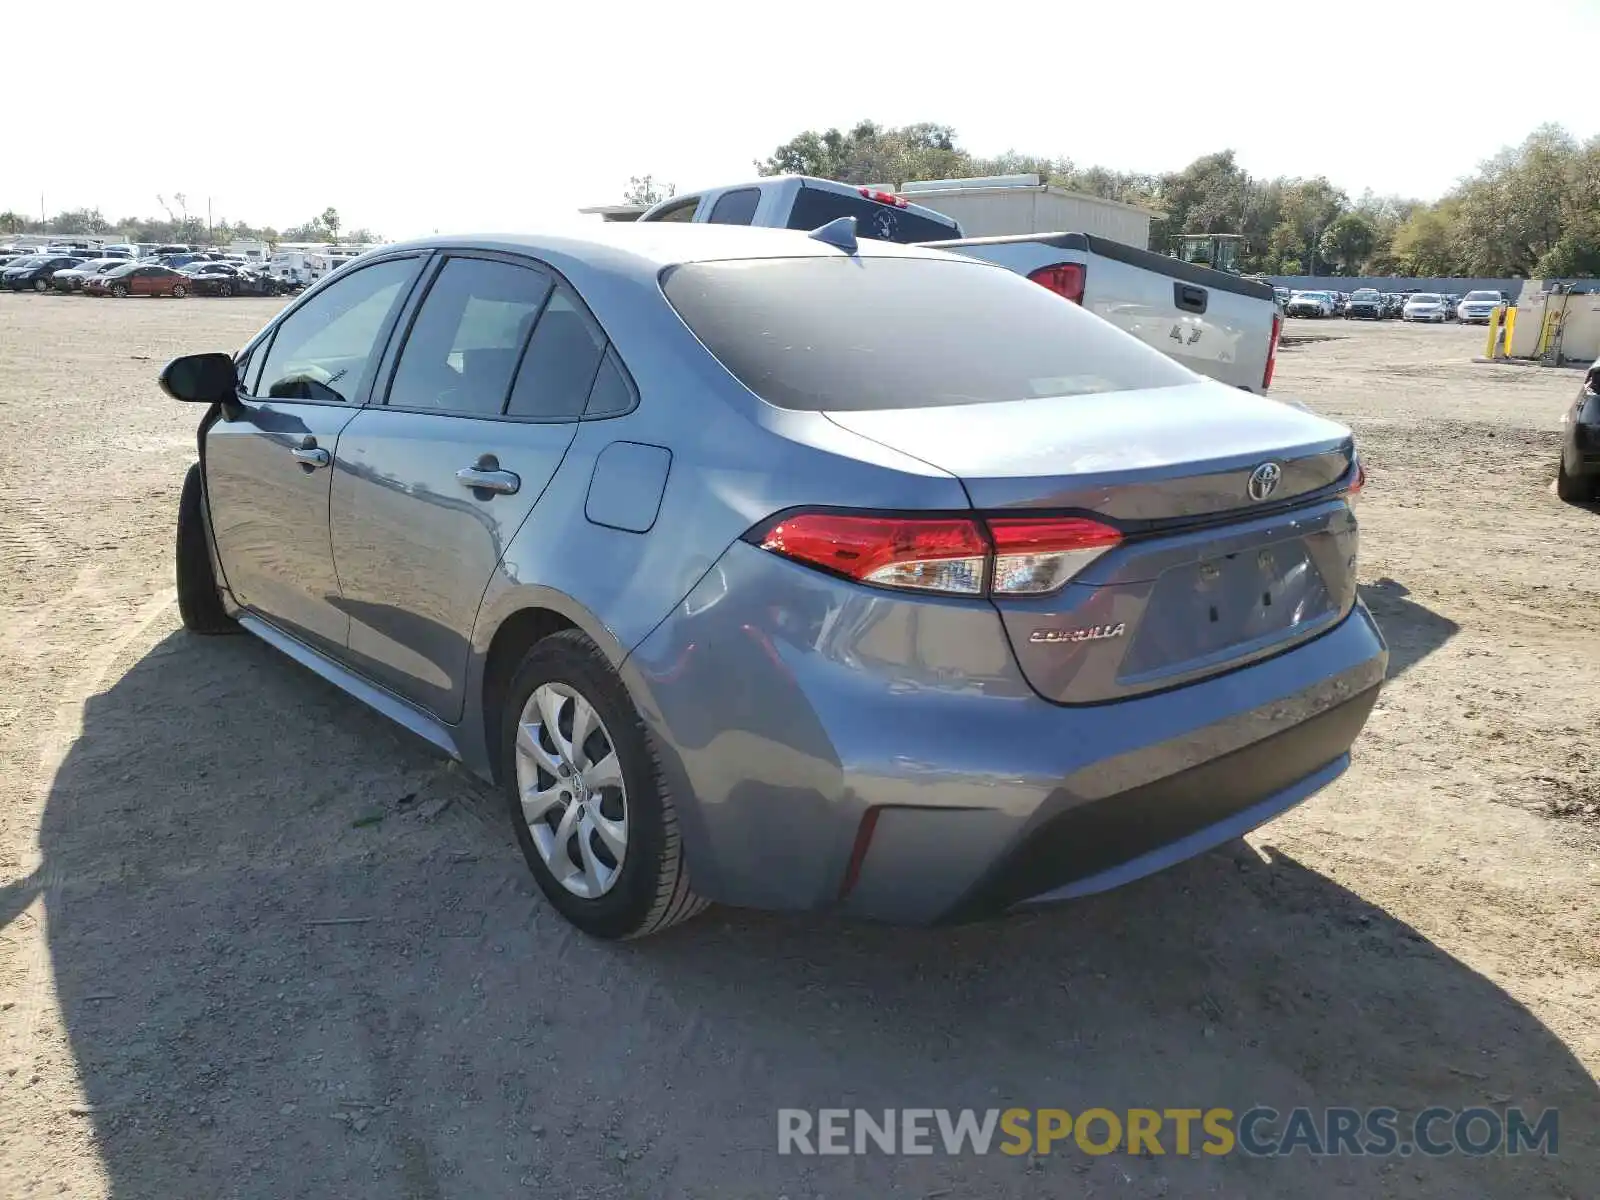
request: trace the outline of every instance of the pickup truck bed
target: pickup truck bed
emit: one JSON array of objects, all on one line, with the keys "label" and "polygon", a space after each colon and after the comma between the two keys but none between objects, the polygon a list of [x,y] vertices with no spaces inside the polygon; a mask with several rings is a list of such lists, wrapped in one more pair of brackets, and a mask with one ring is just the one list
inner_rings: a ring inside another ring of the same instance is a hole
[{"label": "pickup truck bed", "polygon": [[1067,232],[929,242],[927,246],[995,263],[1048,285],[1198,373],[1253,392],[1264,392],[1270,384],[1280,323],[1274,291],[1270,285],[1084,233]]}]

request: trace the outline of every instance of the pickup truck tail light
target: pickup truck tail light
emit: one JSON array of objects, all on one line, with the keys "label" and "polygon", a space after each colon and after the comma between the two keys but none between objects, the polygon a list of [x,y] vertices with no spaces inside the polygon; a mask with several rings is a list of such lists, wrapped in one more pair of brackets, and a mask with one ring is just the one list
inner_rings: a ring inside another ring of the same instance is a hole
[{"label": "pickup truck tail light", "polygon": [[866,199],[904,209],[909,207],[909,203],[905,198],[886,191],[864,187],[858,187],[858,193]]},{"label": "pickup truck tail light", "polygon": [[1282,327],[1282,316],[1274,310],[1271,329],[1269,349],[1262,381],[1262,391],[1270,389],[1275,370],[1276,355]]},{"label": "pickup truck tail light", "polygon": [[1081,305],[1085,294],[1086,268],[1084,264],[1074,263],[1062,263],[1037,269],[1027,277],[1066,299]]},{"label": "pickup truck tail light", "polygon": [[804,512],[785,516],[747,537],[762,548],[797,562],[878,587],[946,595],[1039,595],[1053,592],[1123,539],[1118,529],[1088,518],[968,518],[862,515],[833,512]]}]

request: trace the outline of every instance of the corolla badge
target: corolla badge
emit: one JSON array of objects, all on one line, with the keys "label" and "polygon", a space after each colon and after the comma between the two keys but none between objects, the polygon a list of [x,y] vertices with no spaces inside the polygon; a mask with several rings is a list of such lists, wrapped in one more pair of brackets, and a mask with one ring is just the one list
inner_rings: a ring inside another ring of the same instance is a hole
[{"label": "corolla badge", "polygon": [[1254,469],[1248,479],[1247,490],[1249,497],[1256,501],[1262,501],[1268,498],[1275,490],[1282,476],[1282,469],[1277,463],[1269,461],[1260,464]]},{"label": "corolla badge", "polygon": [[1073,643],[1121,637],[1125,632],[1125,622],[1119,622],[1113,625],[1098,625],[1086,628],[1070,629],[1035,629],[1029,636],[1030,643]]}]

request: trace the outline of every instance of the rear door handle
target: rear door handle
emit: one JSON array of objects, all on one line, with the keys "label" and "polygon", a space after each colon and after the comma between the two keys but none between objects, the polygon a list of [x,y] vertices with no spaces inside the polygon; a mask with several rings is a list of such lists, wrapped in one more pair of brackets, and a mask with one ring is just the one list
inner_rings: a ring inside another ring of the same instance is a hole
[{"label": "rear door handle", "polygon": [[497,458],[492,455],[483,455],[474,466],[456,471],[456,478],[462,486],[475,491],[484,491],[497,494],[515,494],[520,488],[520,477],[513,472],[500,469]]},{"label": "rear door handle", "polygon": [[332,457],[329,451],[317,447],[314,437],[307,436],[298,447],[293,448],[291,452],[295,459],[308,470],[327,467],[331,463]]}]

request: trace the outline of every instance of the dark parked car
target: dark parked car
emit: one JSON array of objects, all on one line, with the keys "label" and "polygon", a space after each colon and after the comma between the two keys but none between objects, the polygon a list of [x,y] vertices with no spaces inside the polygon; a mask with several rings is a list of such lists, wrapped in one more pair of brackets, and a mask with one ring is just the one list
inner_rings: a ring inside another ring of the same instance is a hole
[{"label": "dark parked car", "polygon": [[287,289],[268,274],[237,267],[231,264],[215,262],[192,264],[183,271],[191,281],[193,294],[200,296],[271,296],[286,294]]},{"label": "dark parked car", "polygon": [[1562,444],[1557,480],[1557,491],[1560,498],[1572,502],[1588,502],[1600,498],[1600,359],[1586,373],[1575,403],[1563,416]]},{"label": "dark parked car", "polygon": [[1345,314],[1347,319],[1361,319],[1378,320],[1383,318],[1385,305],[1381,293],[1374,289],[1359,289],[1351,295]]},{"label": "dark parked car", "polygon": [[127,263],[114,268],[101,275],[90,277],[85,284],[85,292],[94,295],[107,295],[119,298],[138,295],[184,297],[191,291],[189,278],[178,271],[158,264],[148,263]]},{"label": "dark parked car", "polygon": [[27,257],[13,262],[0,273],[0,286],[8,290],[31,290],[43,293],[52,289],[52,275],[58,270],[79,265],[85,259],[74,257],[46,256],[41,255]]},{"label": "dark parked car", "polygon": [[205,406],[177,514],[177,597],[184,626],[196,633],[248,631],[462,761],[500,789],[529,867],[553,908],[594,936],[638,937],[695,914],[707,900],[920,922],[959,919],[1100,892],[1232,839],[1297,804],[1341,775],[1385,675],[1387,651],[1357,592],[1355,493],[1365,479],[1349,429],[1308,411],[1199,377],[1062,296],[1002,267],[841,233],[662,223],[598,226],[579,235],[430,238],[368,254],[308,290],[237,353],[176,358],[161,375],[169,395]]}]

